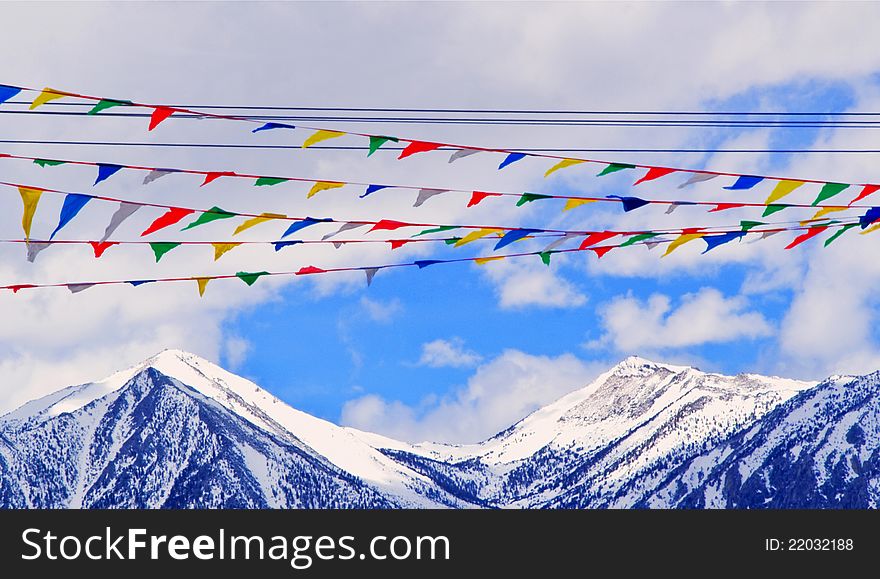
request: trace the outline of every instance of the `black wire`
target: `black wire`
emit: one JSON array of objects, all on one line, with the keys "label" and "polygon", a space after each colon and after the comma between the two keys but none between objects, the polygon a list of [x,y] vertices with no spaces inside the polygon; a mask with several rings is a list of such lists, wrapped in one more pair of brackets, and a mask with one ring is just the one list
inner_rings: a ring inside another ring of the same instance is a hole
[{"label": "black wire", "polygon": [[[673,148],[667,149],[653,148],[508,148],[507,150],[537,153],[568,152],[593,153],[755,153],[769,154],[814,153],[879,154],[880,149],[695,149]],[[0,139],[0,144],[70,145],[75,146],[153,147],[180,148],[217,148],[240,149],[285,150],[303,149],[300,145],[239,144],[225,143],[163,143],[141,142],[33,140]],[[338,150],[343,151],[348,150],[365,151],[370,149],[366,146],[345,146],[313,145],[308,149]],[[378,151],[400,151],[404,147],[394,146],[381,147]],[[460,150],[454,147],[442,147],[438,150],[449,151]]]}]

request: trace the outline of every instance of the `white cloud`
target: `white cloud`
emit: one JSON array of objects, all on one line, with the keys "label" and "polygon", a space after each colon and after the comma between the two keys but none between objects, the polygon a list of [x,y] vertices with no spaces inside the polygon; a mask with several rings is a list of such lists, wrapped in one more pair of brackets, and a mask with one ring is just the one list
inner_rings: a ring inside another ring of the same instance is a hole
[{"label": "white cloud", "polygon": [[454,367],[458,368],[476,366],[483,358],[476,352],[465,349],[464,342],[461,338],[455,337],[449,340],[439,339],[423,344],[421,354],[418,365],[436,368],[445,367]]},{"label": "white cloud", "polygon": [[494,285],[499,298],[499,303],[502,308],[513,309],[528,307],[559,308],[567,308],[578,307],[586,303],[587,298],[574,284],[560,276],[555,269],[549,268],[539,262],[505,260],[497,262],[491,262],[481,267],[485,267],[485,274]]},{"label": "white cloud", "polygon": [[386,302],[371,299],[366,297],[361,297],[360,302],[363,311],[369,319],[375,322],[384,324],[390,322],[403,311],[403,307],[399,299],[395,298]]},{"label": "white cloud", "polygon": [[247,340],[237,336],[227,336],[224,342],[224,360],[226,365],[230,370],[235,371],[242,366],[253,345]]},{"label": "white cloud", "polygon": [[600,316],[606,332],[599,342],[611,344],[616,350],[633,353],[647,350],[652,351],[679,348],[714,342],[724,342],[768,336],[772,328],[761,313],[747,310],[748,304],[744,297],[726,298],[715,288],[704,288],[694,294],[685,294],[677,308],[672,309],[672,300],[666,295],[654,294],[644,302],[632,296],[618,297],[602,308]]},{"label": "white cloud", "polygon": [[538,409],[574,390],[585,386],[608,366],[600,363],[586,363],[569,353],[554,357],[530,355],[516,350],[507,350],[499,356],[479,367],[464,386],[446,397],[428,396],[416,405],[412,406],[375,395],[369,395],[348,401],[342,409],[341,424],[413,442],[428,440],[455,443],[477,442],[493,435]]}]

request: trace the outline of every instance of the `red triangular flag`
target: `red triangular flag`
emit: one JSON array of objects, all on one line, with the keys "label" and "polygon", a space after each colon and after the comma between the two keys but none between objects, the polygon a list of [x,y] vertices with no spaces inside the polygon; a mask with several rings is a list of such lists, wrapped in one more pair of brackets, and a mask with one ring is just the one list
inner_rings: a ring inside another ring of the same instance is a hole
[{"label": "red triangular flag", "polygon": [[474,191],[468,203],[467,207],[471,207],[476,205],[488,197],[501,196],[501,194],[497,193],[486,192],[478,191]]},{"label": "red triangular flag", "polygon": [[745,207],[745,204],[739,203],[718,203],[714,208],[709,210],[709,212],[718,212],[730,209]]},{"label": "red triangular flag", "polygon": [[118,242],[105,241],[101,242],[93,241],[89,243],[93,247],[95,258],[100,258],[107,249],[112,246],[118,244]]},{"label": "red triangular flag", "polygon": [[391,250],[393,250],[401,247],[412,241],[412,240],[403,239],[400,239],[396,240],[390,240]]},{"label": "red triangular flag", "polygon": [[390,220],[381,220],[375,224],[368,232],[380,230],[394,230],[403,227],[412,225],[413,224],[398,221]]},{"label": "red triangular flag", "polygon": [[705,227],[693,227],[689,228],[685,228],[681,230],[681,235],[685,235],[698,233],[705,229]]},{"label": "red triangular flag", "polygon": [[174,224],[178,222],[188,215],[194,213],[194,210],[181,208],[172,207],[164,214],[155,220],[146,230],[141,233],[141,236],[145,236],[166,227]]},{"label": "red triangular flag", "polygon": [[440,143],[417,141],[410,141],[409,144],[401,152],[398,159],[402,159],[417,153],[435,150],[445,145]]},{"label": "red triangular flag", "polygon": [[314,266],[306,266],[297,271],[295,275],[302,275],[313,274],[324,273],[326,270],[321,269]]},{"label": "red triangular flag", "polygon": [[865,185],[857,197],[848,204],[851,205],[879,190],[880,190],[880,185]]},{"label": "red triangular flag", "polygon": [[156,107],[152,113],[149,126],[147,131],[151,131],[162,122],[171,116],[175,111],[174,109],[167,107]]},{"label": "red triangular flag", "polygon": [[226,172],[209,172],[205,174],[205,178],[203,182],[200,186],[204,186],[210,183],[223,176],[235,176],[235,172],[224,171]]},{"label": "red triangular flag", "polygon": [[597,247],[589,248],[589,250],[594,251],[599,259],[600,258],[613,249],[616,246],[603,246],[601,247]]},{"label": "red triangular flag", "polygon": [[666,168],[660,167],[651,167],[648,171],[643,177],[639,179],[633,184],[634,186],[644,182],[653,180],[664,176],[671,173],[675,172],[675,169]]},{"label": "red triangular flag", "polygon": [[783,249],[789,250],[819,234],[823,232],[828,227],[812,227],[802,234],[798,236],[788,245]]},{"label": "red triangular flag", "polygon": [[20,285],[15,285],[7,286],[7,289],[12,289],[13,293],[17,293],[19,290],[23,289],[34,288],[38,286],[31,284],[18,284]]},{"label": "red triangular flag", "polygon": [[580,244],[579,249],[585,249],[592,245],[594,245],[617,235],[617,233],[605,231],[606,232],[597,232],[589,234]]}]

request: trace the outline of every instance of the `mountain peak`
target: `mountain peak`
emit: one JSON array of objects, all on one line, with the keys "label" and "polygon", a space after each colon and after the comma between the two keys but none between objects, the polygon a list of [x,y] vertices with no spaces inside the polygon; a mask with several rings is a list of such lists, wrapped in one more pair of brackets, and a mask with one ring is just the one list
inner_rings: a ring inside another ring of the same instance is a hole
[{"label": "mountain peak", "polygon": [[636,355],[631,355],[626,358],[610,369],[609,373],[621,376],[643,375],[655,372],[662,369],[677,373],[690,369],[696,369],[689,366],[678,366],[660,363],[649,360]]}]

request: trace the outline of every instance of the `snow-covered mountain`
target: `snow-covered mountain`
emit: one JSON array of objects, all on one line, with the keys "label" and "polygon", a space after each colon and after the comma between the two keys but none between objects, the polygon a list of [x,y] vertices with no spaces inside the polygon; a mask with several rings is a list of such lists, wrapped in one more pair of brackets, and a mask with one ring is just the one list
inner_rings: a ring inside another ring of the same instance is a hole
[{"label": "snow-covered mountain", "polygon": [[746,374],[731,377],[629,357],[590,384],[537,411],[487,441],[474,445],[410,444],[333,424],[293,409],[258,386],[190,353],[170,350],[99,382],[70,387],[29,403],[0,418],[0,507],[156,507],[401,508],[409,507],[576,508],[611,507],[876,506],[880,492],[880,418],[879,375],[831,379],[819,384]]}]

